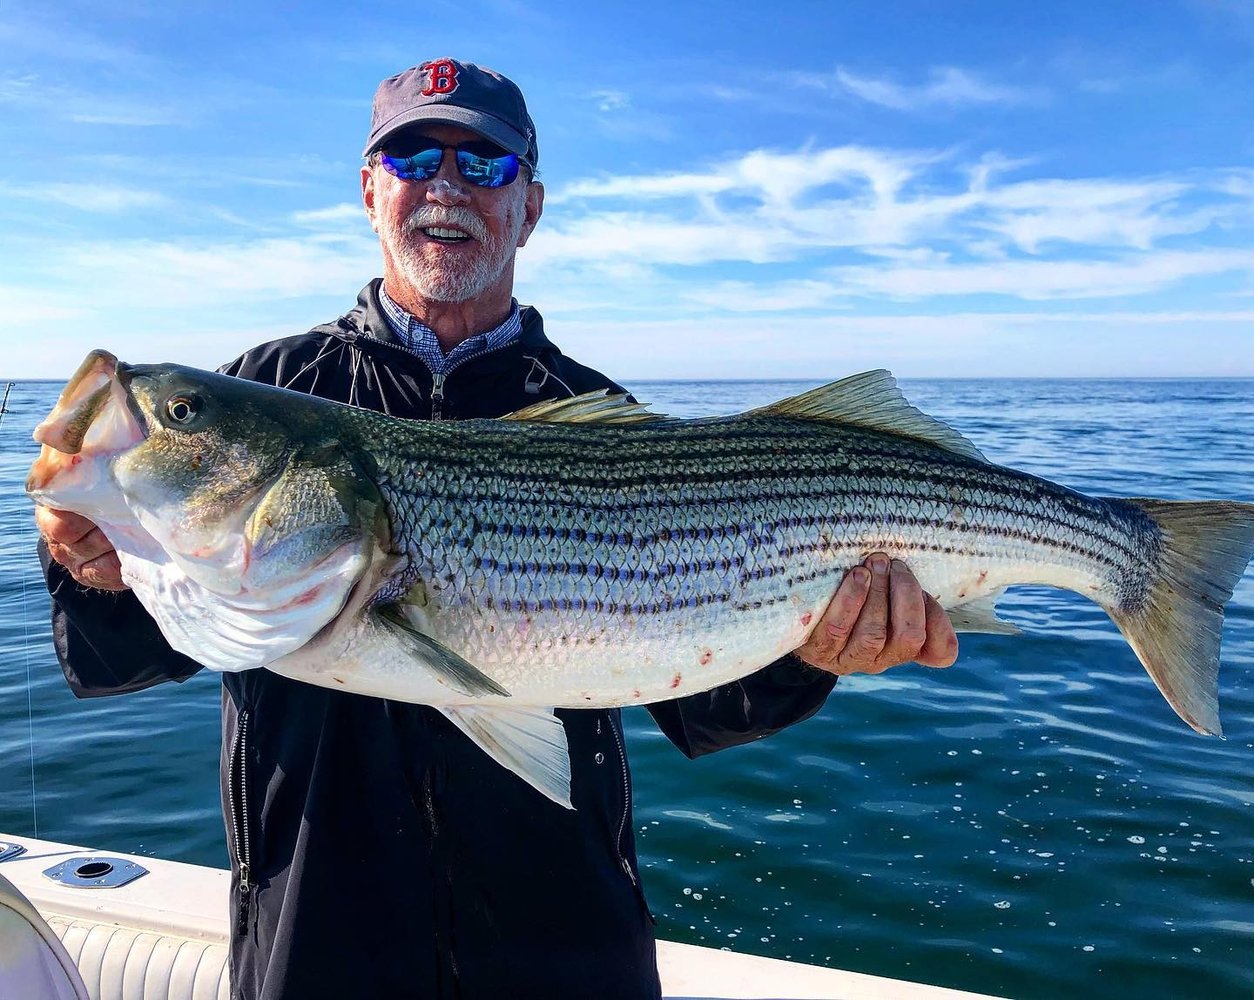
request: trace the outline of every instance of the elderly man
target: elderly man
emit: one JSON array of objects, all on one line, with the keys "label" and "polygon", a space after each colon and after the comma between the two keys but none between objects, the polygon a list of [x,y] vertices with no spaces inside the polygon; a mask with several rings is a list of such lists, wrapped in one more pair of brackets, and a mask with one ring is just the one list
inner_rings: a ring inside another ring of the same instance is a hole
[{"label": "elderly man", "polygon": [[[232,996],[249,1000],[430,997],[659,997],[651,918],[642,893],[634,846],[630,781],[618,710],[559,711],[570,741],[574,812],[557,807],[483,754],[436,711],[304,685],[263,670],[224,675],[221,784],[232,870]],[[253,349],[224,369],[231,374],[410,418],[451,419],[499,416],[540,400],[619,386],[563,355],[544,335],[540,314],[512,299],[515,253],[533,233],[544,207],[535,131],[518,87],[492,70],[441,58],[386,79],[377,91],[361,180],[365,212],[381,243],[384,276],[363,288],[355,308],[330,324]],[[848,574],[808,644],[735,685],[649,708],[663,732],[689,757],[753,740],[813,715],[843,672],[876,672],[907,660],[947,666],[957,653],[948,619],[903,566],[877,554]],[[80,517],[39,510],[58,655],[74,693],[86,697],[132,691],[194,674],[200,665],[172,651],[120,578],[117,556],[97,528]]]}]

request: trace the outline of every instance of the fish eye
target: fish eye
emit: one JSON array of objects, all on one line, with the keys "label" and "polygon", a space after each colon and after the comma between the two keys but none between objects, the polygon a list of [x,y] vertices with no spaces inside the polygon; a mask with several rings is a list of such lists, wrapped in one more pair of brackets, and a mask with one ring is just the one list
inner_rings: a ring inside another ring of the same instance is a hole
[{"label": "fish eye", "polygon": [[194,396],[180,396],[171,397],[166,404],[166,412],[171,421],[178,424],[185,424],[191,421],[197,414],[201,407],[200,400]]}]

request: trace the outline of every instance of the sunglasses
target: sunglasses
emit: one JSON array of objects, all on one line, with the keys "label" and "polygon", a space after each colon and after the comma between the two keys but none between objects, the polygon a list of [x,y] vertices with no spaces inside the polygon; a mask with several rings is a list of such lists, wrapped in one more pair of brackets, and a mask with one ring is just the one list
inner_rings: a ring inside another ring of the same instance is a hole
[{"label": "sunglasses", "polygon": [[402,138],[391,143],[381,153],[381,163],[388,172],[403,180],[428,180],[437,174],[441,166],[445,150],[454,150],[457,170],[465,180],[474,185],[487,188],[497,188],[509,185],[518,175],[521,161],[518,155],[510,153],[487,141],[475,141],[448,147],[431,138],[420,135]]}]

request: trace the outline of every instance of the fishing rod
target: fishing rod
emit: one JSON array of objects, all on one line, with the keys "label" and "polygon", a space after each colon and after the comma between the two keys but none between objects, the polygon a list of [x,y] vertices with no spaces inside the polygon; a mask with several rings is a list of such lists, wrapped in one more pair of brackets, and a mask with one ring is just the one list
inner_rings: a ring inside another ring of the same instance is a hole
[{"label": "fishing rod", "polygon": [[7,383],[2,401],[0,401],[0,424],[2,424],[4,414],[10,412],[7,405],[11,391],[15,384],[11,381]]}]

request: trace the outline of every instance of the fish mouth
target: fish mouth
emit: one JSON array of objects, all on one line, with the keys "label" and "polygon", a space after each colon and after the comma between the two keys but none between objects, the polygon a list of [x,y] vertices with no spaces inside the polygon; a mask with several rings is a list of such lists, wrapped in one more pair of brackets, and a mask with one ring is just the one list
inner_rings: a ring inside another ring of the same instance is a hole
[{"label": "fish mouth", "polygon": [[86,486],[90,468],[99,464],[92,459],[107,458],[129,449],[146,437],[144,424],[128,390],[130,369],[107,350],[93,350],[67,383],[51,413],[35,429],[33,437],[42,446],[39,456],[33,464],[26,483],[27,493],[38,503],[55,506],[63,490]]}]

